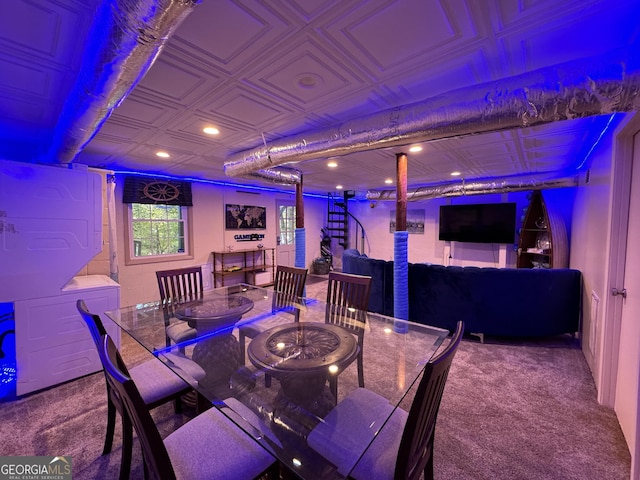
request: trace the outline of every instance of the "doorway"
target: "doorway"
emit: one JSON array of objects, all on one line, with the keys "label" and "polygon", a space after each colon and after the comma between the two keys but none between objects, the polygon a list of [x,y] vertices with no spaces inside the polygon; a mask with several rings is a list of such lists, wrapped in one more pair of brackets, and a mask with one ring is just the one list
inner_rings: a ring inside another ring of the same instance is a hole
[{"label": "doorway", "polygon": [[[599,356],[601,364],[601,377],[598,390],[600,402],[614,408],[631,454],[631,480],[640,480],[640,430],[638,410],[640,393],[640,326],[636,318],[640,311],[640,274],[636,266],[640,260],[640,254],[634,247],[637,236],[640,232],[640,115],[636,114],[620,131],[615,140],[611,187],[612,191],[609,261],[608,269],[606,318],[602,352]],[[626,295],[614,294],[612,289],[626,290]]]},{"label": "doorway", "polygon": [[[638,399],[640,391],[640,324],[637,320],[636,315],[640,310],[640,296],[636,293],[640,288],[640,271],[637,267],[640,263],[640,251],[635,247],[635,241],[640,234],[640,169],[632,166],[627,243],[625,259],[624,280],[622,286],[628,294],[622,297],[622,310],[620,320],[620,332],[618,354],[618,362],[615,399],[615,410],[632,455],[632,479],[640,477],[640,469],[638,465],[640,448],[638,436]],[[634,140],[634,165],[640,165],[640,133],[636,133]]]},{"label": "doorway", "polygon": [[276,204],[276,212],[277,218],[276,222],[277,228],[277,264],[280,265],[293,267],[295,264],[295,236],[296,212],[295,203],[292,201],[278,200]]}]

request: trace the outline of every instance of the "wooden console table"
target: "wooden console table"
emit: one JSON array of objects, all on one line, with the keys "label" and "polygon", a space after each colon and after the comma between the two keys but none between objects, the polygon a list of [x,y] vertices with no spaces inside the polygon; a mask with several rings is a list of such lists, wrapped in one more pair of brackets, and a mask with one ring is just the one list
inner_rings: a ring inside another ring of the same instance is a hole
[{"label": "wooden console table", "polygon": [[[223,287],[227,285],[241,283],[246,283],[263,287],[273,285],[274,281],[275,267],[275,248],[264,248],[260,249],[253,249],[213,252],[213,268],[214,288]],[[259,273],[265,273],[266,279],[258,279]],[[231,283],[229,279],[234,279]]]}]

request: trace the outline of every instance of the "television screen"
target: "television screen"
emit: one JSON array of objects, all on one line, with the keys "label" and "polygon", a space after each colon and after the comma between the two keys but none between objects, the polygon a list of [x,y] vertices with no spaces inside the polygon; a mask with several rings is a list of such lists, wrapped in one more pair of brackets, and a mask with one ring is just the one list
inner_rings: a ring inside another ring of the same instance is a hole
[{"label": "television screen", "polygon": [[515,227],[516,203],[496,203],[489,204],[444,205],[440,207],[439,240],[448,241],[486,243],[499,243],[504,244],[515,243]]}]

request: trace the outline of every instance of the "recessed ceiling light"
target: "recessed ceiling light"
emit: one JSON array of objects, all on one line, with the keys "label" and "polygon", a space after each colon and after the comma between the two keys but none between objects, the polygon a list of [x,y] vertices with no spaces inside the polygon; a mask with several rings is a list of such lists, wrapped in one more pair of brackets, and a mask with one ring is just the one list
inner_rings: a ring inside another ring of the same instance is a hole
[{"label": "recessed ceiling light", "polygon": [[341,185],[336,185],[336,189],[339,190],[343,189],[343,186]]},{"label": "recessed ceiling light", "polygon": [[209,135],[216,135],[220,133],[220,132],[217,128],[213,127],[205,127],[204,129],[203,127],[203,132]]},{"label": "recessed ceiling light", "polygon": [[450,175],[453,176],[460,176],[461,174],[462,173],[458,171],[454,171],[453,173],[452,171]]},{"label": "recessed ceiling light", "polygon": [[417,145],[410,147],[409,151],[413,153],[419,152],[423,150],[422,146],[418,145]]},{"label": "recessed ceiling light", "polygon": [[156,156],[163,158],[168,158],[170,157],[169,153],[168,153],[164,151],[158,151],[157,153],[156,151]]},{"label": "recessed ceiling light", "polygon": [[338,165],[336,161],[330,161],[327,163],[327,167],[332,168],[336,168]]},{"label": "recessed ceiling light", "polygon": [[385,180],[385,184],[392,184],[393,182],[394,181],[390,178],[388,178]]}]

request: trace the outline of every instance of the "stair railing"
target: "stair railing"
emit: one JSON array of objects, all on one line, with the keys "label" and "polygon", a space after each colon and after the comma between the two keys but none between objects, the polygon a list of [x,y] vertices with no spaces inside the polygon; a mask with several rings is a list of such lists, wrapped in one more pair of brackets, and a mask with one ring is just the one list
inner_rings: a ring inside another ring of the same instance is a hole
[{"label": "stair railing", "polygon": [[[348,216],[354,220],[356,224],[355,236],[356,236],[355,248],[361,253],[364,253],[365,243],[365,232],[364,228],[362,224],[352,213],[347,211]],[[361,245],[359,249],[358,245],[358,238],[362,239],[361,240]],[[358,229],[359,229],[362,236],[358,237]]]}]

